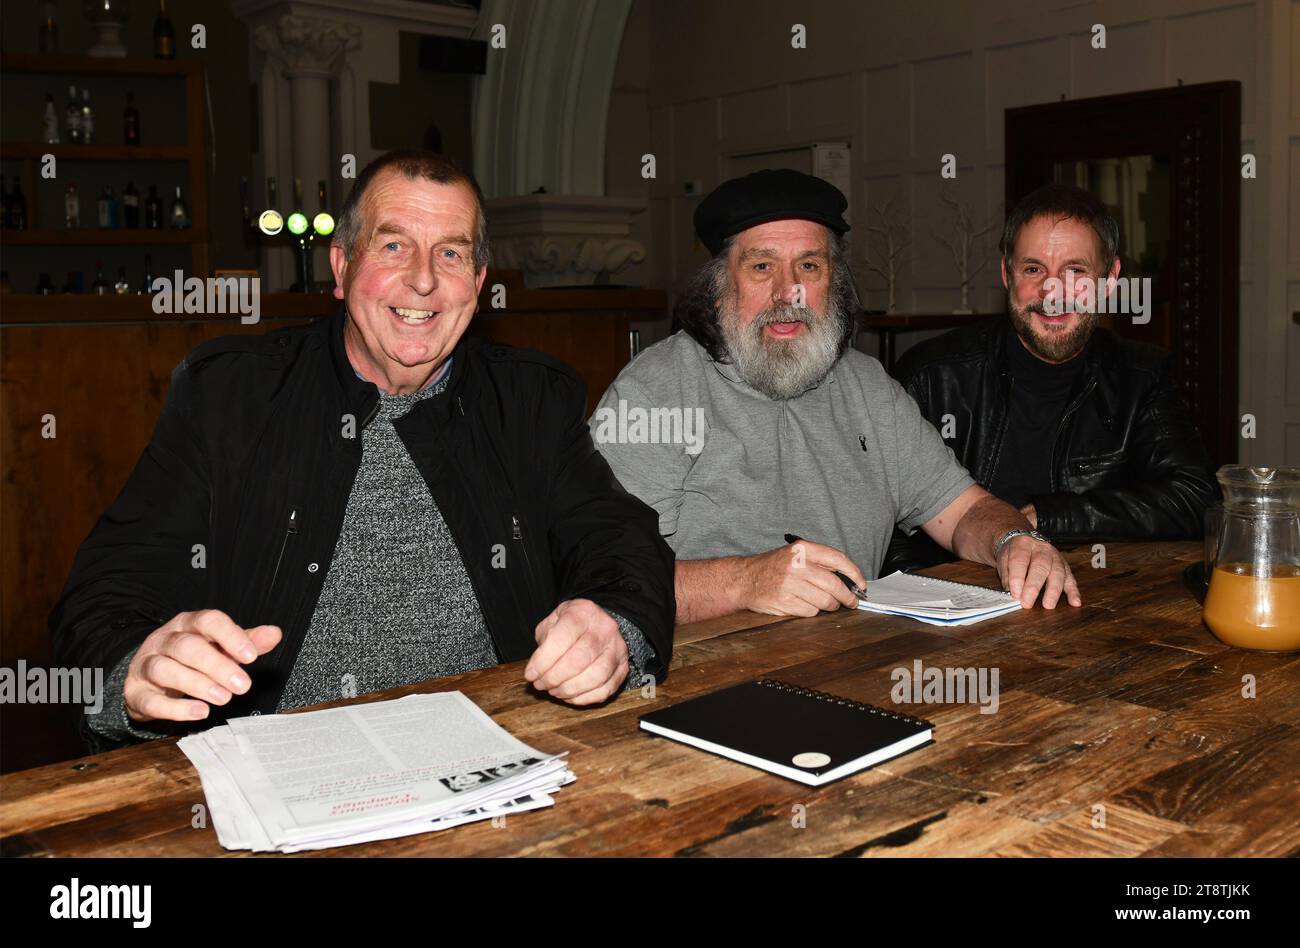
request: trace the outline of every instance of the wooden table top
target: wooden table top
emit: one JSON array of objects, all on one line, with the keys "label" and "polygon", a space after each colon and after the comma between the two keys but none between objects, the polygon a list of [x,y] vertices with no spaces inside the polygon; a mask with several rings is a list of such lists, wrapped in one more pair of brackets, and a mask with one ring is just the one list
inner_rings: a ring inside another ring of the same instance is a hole
[{"label": "wooden table top", "polygon": [[[383,856],[540,855],[1295,855],[1300,849],[1300,656],[1229,650],[1206,631],[1180,574],[1201,555],[1199,543],[1106,544],[1107,567],[1094,570],[1090,547],[1068,552],[1087,604],[1080,609],[1033,610],[950,630],[896,617],[842,611],[786,621],[747,612],[679,628],[671,674],[650,700],[633,691],[597,709],[576,709],[535,695],[522,679],[522,662],[368,696],[372,700],[426,690],[462,690],[512,733],[546,753],[566,751],[577,780],[557,794],[555,807],[445,831],[303,855]],[[654,707],[764,675],[877,704],[890,705],[891,669],[924,666],[999,669],[1000,702],[996,713],[984,714],[977,703],[907,706],[935,723],[935,744],[822,788],[807,787],[638,730],[637,718]],[[191,828],[194,806],[204,802],[198,775],[171,739],[4,776],[0,781],[0,850],[6,855],[227,855],[211,828]],[[992,569],[958,562],[930,571],[949,578],[996,586]],[[1243,676],[1254,676],[1256,697],[1243,697]]]}]

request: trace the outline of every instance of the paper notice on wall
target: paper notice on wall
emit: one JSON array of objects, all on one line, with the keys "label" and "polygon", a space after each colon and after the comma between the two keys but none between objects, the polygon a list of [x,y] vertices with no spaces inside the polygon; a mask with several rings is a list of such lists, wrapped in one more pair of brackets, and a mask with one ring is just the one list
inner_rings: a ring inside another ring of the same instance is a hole
[{"label": "paper notice on wall", "polygon": [[813,163],[812,174],[832,184],[842,191],[849,203],[844,215],[845,220],[851,224],[852,198],[851,146],[844,142],[823,142],[812,145]]}]

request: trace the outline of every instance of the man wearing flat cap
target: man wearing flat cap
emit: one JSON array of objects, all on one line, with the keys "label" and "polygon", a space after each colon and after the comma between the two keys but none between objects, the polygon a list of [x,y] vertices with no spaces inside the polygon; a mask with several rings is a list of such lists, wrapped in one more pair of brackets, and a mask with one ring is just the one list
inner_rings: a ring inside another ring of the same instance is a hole
[{"label": "man wearing flat cap", "polygon": [[837,571],[861,587],[879,571],[893,528],[920,530],[959,557],[997,567],[1004,586],[1030,608],[1042,593],[1042,606],[1052,609],[1063,596],[1076,607],[1082,600],[1065,559],[1017,511],[976,484],[910,398],[877,361],[850,347],[860,303],[846,259],[845,197],[828,182],[793,170],[765,170],[726,182],[701,202],[694,217],[697,234],[713,256],[695,276],[675,308],[681,331],[647,349],[621,372],[590,421],[595,441],[624,486],[658,512],[660,532],[676,552],[677,621],[696,621],[743,609],[778,615],[808,616],[857,602]]}]

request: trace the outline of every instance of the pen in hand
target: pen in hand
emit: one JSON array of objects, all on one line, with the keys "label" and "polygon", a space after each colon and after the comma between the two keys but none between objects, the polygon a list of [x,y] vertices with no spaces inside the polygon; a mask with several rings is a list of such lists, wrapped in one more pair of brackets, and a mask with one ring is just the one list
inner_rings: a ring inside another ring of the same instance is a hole
[{"label": "pen in hand", "polygon": [[[836,576],[860,599],[864,599],[868,596],[866,590],[857,586],[846,576],[838,571],[834,571]],[[784,537],[786,543],[791,544],[798,542],[809,542],[794,534],[786,533]]]}]

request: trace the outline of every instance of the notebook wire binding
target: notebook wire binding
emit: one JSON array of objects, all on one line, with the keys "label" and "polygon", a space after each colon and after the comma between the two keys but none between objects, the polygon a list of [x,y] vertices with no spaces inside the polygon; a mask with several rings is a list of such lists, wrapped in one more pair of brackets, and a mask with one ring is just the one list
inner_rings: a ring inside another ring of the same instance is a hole
[{"label": "notebook wire binding", "polygon": [[[901,571],[906,575],[925,580],[929,584],[966,590],[972,589],[984,592],[996,592],[1009,595],[1008,591],[1004,589],[993,589],[973,583],[967,583],[919,574],[906,571]],[[867,586],[869,591],[870,581]]]},{"label": "notebook wire binding", "polygon": [[828,701],[848,707],[904,721],[928,728],[934,729],[934,725],[926,719],[866,703],[797,685],[776,679],[761,678],[756,681],[758,685],[824,701]]}]

